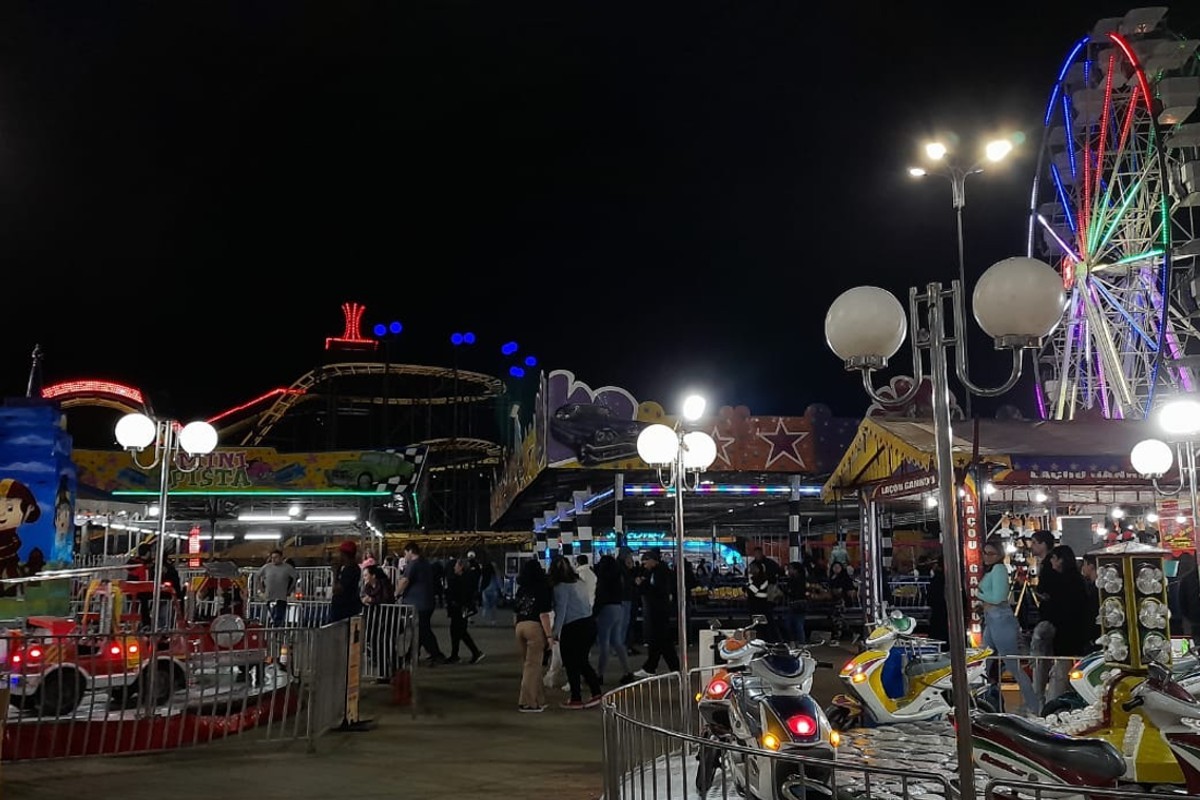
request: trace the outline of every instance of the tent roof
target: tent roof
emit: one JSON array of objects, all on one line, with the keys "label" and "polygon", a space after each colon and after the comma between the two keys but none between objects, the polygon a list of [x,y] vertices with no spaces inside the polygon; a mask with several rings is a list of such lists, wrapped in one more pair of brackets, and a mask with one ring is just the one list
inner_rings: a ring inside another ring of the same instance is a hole
[{"label": "tent roof", "polygon": [[[952,449],[956,466],[964,466],[972,460],[977,429],[979,458],[984,463],[1011,468],[1013,457],[1028,456],[1087,459],[1108,458],[1126,461],[1133,446],[1153,434],[1145,421],[1117,420],[1038,421],[981,419],[973,421],[957,421],[952,427]],[[827,501],[864,485],[889,478],[902,469],[933,470],[935,466],[933,421],[925,419],[891,419],[870,417],[863,420],[845,453],[823,488],[823,496]]]}]

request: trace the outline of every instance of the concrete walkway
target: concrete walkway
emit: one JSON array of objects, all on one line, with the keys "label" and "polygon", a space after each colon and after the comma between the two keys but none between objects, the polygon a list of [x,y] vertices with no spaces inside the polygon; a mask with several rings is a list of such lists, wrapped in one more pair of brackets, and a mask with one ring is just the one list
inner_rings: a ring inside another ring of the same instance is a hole
[{"label": "concrete walkway", "polygon": [[[499,627],[472,626],[472,635],[488,656],[480,663],[421,668],[417,676],[419,696],[416,719],[409,708],[392,705],[390,687],[369,685],[362,689],[362,717],[373,720],[374,728],[366,732],[328,733],[317,742],[316,754],[308,753],[304,742],[247,746],[249,741],[235,738],[206,746],[157,755],[5,763],[0,774],[0,796],[5,800],[45,800],[78,797],[130,800],[303,800],[329,797],[430,799],[464,795],[498,800],[546,798],[557,800],[595,800],[601,795],[601,710],[567,711],[556,706],[566,696],[558,689],[547,690],[548,709],[540,714],[520,714],[516,709],[521,672],[509,614],[501,612]],[[438,611],[434,623],[443,651],[450,649],[444,614]],[[813,691],[825,702],[837,679],[821,669],[825,691]]]}]

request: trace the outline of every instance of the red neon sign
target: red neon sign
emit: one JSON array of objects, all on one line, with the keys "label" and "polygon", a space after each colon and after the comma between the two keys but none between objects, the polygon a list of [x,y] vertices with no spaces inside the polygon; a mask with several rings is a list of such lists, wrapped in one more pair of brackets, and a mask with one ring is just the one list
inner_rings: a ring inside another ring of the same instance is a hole
[{"label": "red neon sign", "polygon": [[106,395],[118,397],[140,405],[144,404],[143,394],[135,388],[122,384],[109,381],[93,380],[73,380],[57,383],[43,388],[41,394],[44,399],[53,399],[73,396]]},{"label": "red neon sign", "polygon": [[201,560],[199,556],[201,551],[200,534],[200,527],[194,526],[189,530],[188,543],[188,551],[189,555],[194,557],[189,558],[189,567],[195,568],[201,566]]},{"label": "red neon sign", "polygon": [[327,350],[336,349],[377,349],[379,342],[373,339],[364,338],[361,333],[362,320],[366,307],[358,303],[350,302],[341,304],[345,322],[342,337],[327,337],[325,346]]}]

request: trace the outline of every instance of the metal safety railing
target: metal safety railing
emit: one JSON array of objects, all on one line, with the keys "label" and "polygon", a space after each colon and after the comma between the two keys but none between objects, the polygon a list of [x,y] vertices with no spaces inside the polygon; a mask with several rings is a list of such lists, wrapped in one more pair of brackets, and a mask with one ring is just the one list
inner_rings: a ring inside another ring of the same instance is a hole
[{"label": "metal safety railing", "polygon": [[[907,769],[879,765],[880,757],[865,760],[843,746],[832,760],[746,747],[700,736],[696,706],[691,701],[684,706],[679,673],[669,673],[626,685],[606,694],[603,703],[603,800],[706,800],[751,797],[832,797],[844,800],[863,798],[887,798],[893,800],[960,797],[957,775],[917,768]],[[1143,787],[1107,788],[1077,787],[994,778],[976,769],[976,796],[988,800],[1040,800],[1052,798],[1111,798],[1115,800],[1148,800],[1165,796],[1162,792],[1147,792]],[[712,785],[702,794],[695,783],[700,754],[717,752],[720,765]],[[778,792],[779,776],[802,775],[821,784],[822,791],[797,790],[791,795]],[[709,667],[691,671],[687,697],[694,697],[715,668]],[[763,775],[773,776],[767,788],[760,782]]]},{"label": "metal safety railing", "polygon": [[[603,708],[603,762],[604,800],[680,800],[694,798],[734,798],[761,795],[763,774],[774,787],[798,776],[822,784],[835,798],[887,797],[905,799],[932,796],[953,797],[953,788],[948,776],[913,770],[901,770],[838,758],[826,759],[742,746],[686,732],[694,729],[695,705],[683,707],[679,673],[668,673],[621,687],[605,695]],[[695,782],[700,752],[720,760],[715,782],[702,795]],[[703,678],[700,670],[689,675],[689,697]],[[804,789],[798,789],[794,797],[804,796]]]},{"label": "metal safety railing", "polygon": [[307,739],[311,745],[322,733],[339,724],[346,714],[350,627],[346,621],[317,628],[266,629],[228,621],[203,628],[193,627],[156,633],[54,634],[41,630],[10,630],[0,637],[0,660],[10,693],[0,758],[8,761],[156,751],[193,746],[232,736],[246,736],[258,741]]}]

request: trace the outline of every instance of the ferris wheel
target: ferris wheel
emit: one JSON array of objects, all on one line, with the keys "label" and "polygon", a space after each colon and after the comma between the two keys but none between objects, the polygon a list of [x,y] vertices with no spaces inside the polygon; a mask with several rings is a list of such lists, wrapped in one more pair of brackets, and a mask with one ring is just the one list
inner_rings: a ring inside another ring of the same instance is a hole
[{"label": "ferris wheel", "polygon": [[1070,51],[1056,77],[1045,112],[1038,167],[1033,185],[1028,226],[1028,254],[1054,264],[1061,272],[1068,298],[1063,322],[1050,337],[1038,361],[1037,399],[1041,418],[1071,419],[1085,412],[1111,418],[1145,418],[1159,395],[1200,389],[1200,322],[1197,312],[1195,273],[1200,245],[1200,123],[1195,112],[1200,89],[1199,42],[1174,35],[1164,25],[1164,7],[1131,10],[1124,18],[1104,19]]}]

